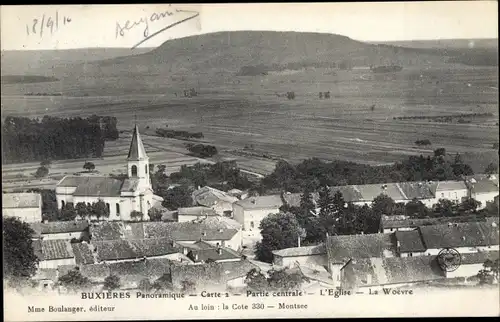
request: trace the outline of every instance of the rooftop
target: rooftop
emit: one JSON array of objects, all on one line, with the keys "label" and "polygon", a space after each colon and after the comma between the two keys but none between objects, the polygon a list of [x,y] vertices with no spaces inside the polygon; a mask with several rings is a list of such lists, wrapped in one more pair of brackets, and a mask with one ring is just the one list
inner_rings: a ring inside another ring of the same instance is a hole
[{"label": "rooftop", "polygon": [[187,215],[196,216],[217,216],[216,212],[211,208],[207,207],[197,206],[199,207],[191,207],[179,208],[178,207],[177,212],[179,216]]},{"label": "rooftop", "polygon": [[71,243],[72,250],[74,254],[75,258],[75,261],[77,265],[84,265],[93,264],[97,261],[96,260],[93,253],[91,248],[88,243],[87,243],[81,242],[83,243]]},{"label": "rooftop", "polygon": [[48,260],[65,259],[72,258],[75,256],[72,249],[70,242],[67,240],[62,240],[55,239],[51,240],[42,240],[41,243],[42,248],[41,249],[41,253],[43,257],[43,260]]},{"label": "rooftop", "polygon": [[42,201],[40,193],[2,193],[2,208],[6,209],[11,208],[40,208],[41,210],[42,205]]},{"label": "rooftop", "polygon": [[345,268],[346,272],[350,272],[349,278],[346,278],[348,284],[359,286],[382,285],[409,283],[414,283],[445,278],[444,273],[439,266],[435,256],[418,256],[416,257],[367,258],[367,259],[354,260]]},{"label": "rooftop", "polygon": [[395,234],[396,238],[399,243],[399,252],[423,252],[427,250],[427,249],[423,243],[419,230],[411,230],[409,231],[397,231]]},{"label": "rooftop", "polygon": [[365,234],[363,235],[348,235],[328,236],[327,238],[326,245],[327,255],[330,262],[335,263],[345,263],[351,259],[356,259],[378,257],[378,258],[390,256],[393,256],[395,252],[395,247],[392,234]]},{"label": "rooftop", "polygon": [[[299,207],[302,196],[302,193],[283,193],[282,197],[284,201],[288,206],[295,207]],[[311,193],[312,198],[314,203],[317,204],[317,203],[319,199],[319,193],[314,192],[316,193]]]},{"label": "rooftop", "polygon": [[192,197],[196,204],[207,207],[212,207],[218,203],[223,202],[232,203],[239,200],[239,199],[226,193],[225,192],[211,187],[206,186],[197,190],[192,193]]},{"label": "rooftop", "polygon": [[278,250],[271,252],[275,255],[282,257],[308,256],[313,255],[317,255],[326,254],[326,249],[324,243],[319,245],[310,246],[298,247],[289,248]]},{"label": "rooftop", "polygon": [[179,252],[179,250],[175,247],[170,239],[164,238],[157,239],[146,239],[124,240],[116,240],[100,241],[92,242],[96,250],[98,259],[102,261],[111,260],[120,260],[159,256],[171,254]]},{"label": "rooftop", "polygon": [[482,246],[499,245],[499,233],[498,226],[496,227],[485,222],[468,222],[466,223],[460,223],[426,226],[422,226],[418,228],[425,246],[429,249],[435,249],[453,247],[469,247]]},{"label": "rooftop", "polygon": [[206,242],[202,241],[198,241],[193,244],[189,245],[184,244],[183,247],[190,249],[192,255],[190,258],[196,263],[201,262],[205,262],[210,259],[214,261],[227,260],[234,260],[241,259],[241,255],[229,248],[225,247],[220,247],[214,246]]},{"label": "rooftop", "polygon": [[407,200],[419,199],[430,199],[435,197],[431,186],[426,182],[400,182],[402,183],[397,183],[397,185],[405,195]]},{"label": "rooftop", "polygon": [[155,222],[143,222],[145,234],[150,238],[169,238],[178,241],[196,241],[201,239],[206,240],[230,240],[238,231],[237,229],[229,228],[222,223],[215,225],[210,225],[203,221],[204,222],[175,222],[171,223]]},{"label": "rooftop", "polygon": [[121,195],[122,186],[125,180],[121,180],[106,176],[66,176],[56,185],[59,187],[77,187],[73,194],[75,196],[87,196],[116,197]]},{"label": "rooftop", "polygon": [[463,215],[465,216],[443,217],[425,218],[417,219],[408,217],[400,218],[392,218],[395,216],[382,216],[381,221],[384,229],[397,228],[405,228],[410,227],[410,228],[428,225],[433,225],[447,223],[454,223],[476,221],[485,221],[485,217],[474,215]]},{"label": "rooftop", "polygon": [[139,130],[137,125],[135,125],[132,136],[132,138],[131,142],[127,159],[130,160],[141,160],[146,159],[148,158],[141,138],[139,132]]},{"label": "rooftop", "polygon": [[436,184],[435,192],[443,191],[462,190],[467,190],[467,187],[464,181],[437,181]]},{"label": "rooftop", "polygon": [[269,209],[271,210],[280,208],[283,204],[283,202],[280,195],[270,195],[266,196],[251,197],[235,202],[235,203],[243,208],[248,210],[253,209]]},{"label": "rooftop", "polygon": [[143,223],[126,223],[118,221],[102,221],[104,222],[92,223],[90,226],[90,232],[92,240],[99,241],[107,240],[130,239],[141,239],[145,238],[144,234]]},{"label": "rooftop", "polygon": [[51,234],[66,233],[81,232],[85,231],[89,227],[89,223],[86,221],[56,221],[54,222],[38,223],[34,223],[30,224],[35,231],[44,234]]}]

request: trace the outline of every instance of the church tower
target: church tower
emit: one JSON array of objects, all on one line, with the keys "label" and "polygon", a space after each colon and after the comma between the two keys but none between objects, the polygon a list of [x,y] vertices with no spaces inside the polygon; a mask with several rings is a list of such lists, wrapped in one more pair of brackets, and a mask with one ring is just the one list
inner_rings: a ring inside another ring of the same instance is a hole
[{"label": "church tower", "polygon": [[128,177],[131,179],[137,179],[139,182],[137,189],[143,191],[149,189],[151,189],[149,171],[149,159],[144,148],[139,132],[137,125],[135,125],[128,155],[127,162],[127,167]]}]

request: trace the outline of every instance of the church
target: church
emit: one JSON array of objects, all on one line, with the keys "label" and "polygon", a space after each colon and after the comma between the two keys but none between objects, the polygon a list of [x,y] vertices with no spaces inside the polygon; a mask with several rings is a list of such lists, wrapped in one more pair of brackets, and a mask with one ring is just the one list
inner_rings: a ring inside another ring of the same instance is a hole
[{"label": "church", "polygon": [[56,197],[59,210],[67,203],[72,203],[76,206],[80,201],[89,205],[100,200],[105,203],[109,213],[109,218],[102,218],[107,220],[124,221],[128,221],[132,220],[130,215],[132,211],[137,211],[143,213],[143,220],[149,220],[148,214],[148,210],[161,204],[164,199],[154,194],[151,185],[149,173],[149,160],[142,142],[137,125],[134,129],[127,159],[127,177],[122,179],[105,176],[66,176],[57,183],[56,190]]}]

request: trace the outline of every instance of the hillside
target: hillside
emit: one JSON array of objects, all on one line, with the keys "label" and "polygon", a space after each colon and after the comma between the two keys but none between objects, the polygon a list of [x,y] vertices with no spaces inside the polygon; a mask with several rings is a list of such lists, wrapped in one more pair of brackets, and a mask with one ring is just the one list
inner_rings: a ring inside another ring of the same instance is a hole
[{"label": "hillside", "polygon": [[305,66],[347,61],[354,66],[384,65],[421,66],[430,64],[435,65],[444,64],[447,58],[439,53],[431,52],[427,53],[420,50],[395,46],[370,44],[353,40],[347,37],[333,34],[259,31],[237,31],[233,32],[219,32],[170,40],[159,47],[149,52],[131,57],[121,57],[97,62],[85,65],[85,72],[108,75],[118,75],[130,72],[134,73],[180,75],[189,74],[193,72],[233,74],[238,72],[242,67],[259,65],[272,66],[280,66],[292,63],[301,64]]},{"label": "hillside", "polygon": [[74,64],[78,64],[117,57],[143,53],[151,50],[153,48],[140,48],[132,50],[128,48],[85,48],[81,49],[57,50],[37,50],[29,51],[11,50],[1,51],[1,75],[39,75],[52,76],[54,73],[53,68],[63,69]]}]

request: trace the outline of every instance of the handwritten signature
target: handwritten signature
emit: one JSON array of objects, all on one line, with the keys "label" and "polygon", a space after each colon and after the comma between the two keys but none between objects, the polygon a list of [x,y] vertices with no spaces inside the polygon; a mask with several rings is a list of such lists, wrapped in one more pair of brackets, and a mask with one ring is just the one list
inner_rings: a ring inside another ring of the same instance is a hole
[{"label": "handwritten signature", "polygon": [[[174,11],[169,10],[159,13],[154,13],[149,16],[143,17],[138,20],[133,21],[127,20],[125,23],[121,24],[117,22],[115,32],[115,38],[121,37],[125,36],[126,32],[142,25],[144,26],[143,34],[144,38],[139,42],[131,48],[133,49],[137,47],[146,41],[163,32],[164,31],[182,23],[195,18],[199,16],[199,13],[195,11],[183,10],[177,9]],[[150,34],[149,27],[149,23],[152,22],[160,21],[165,18],[175,15],[177,13],[193,13],[193,15],[166,26],[158,31]]]},{"label": "handwritten signature", "polygon": [[42,17],[34,18],[31,23],[26,24],[26,31],[28,36],[32,34],[38,34],[41,38],[43,35],[45,27],[49,30],[51,34],[59,30],[60,23],[63,26],[68,24],[72,21],[70,17],[64,15],[60,16],[59,11],[55,11],[55,15],[49,15],[43,14]]}]

